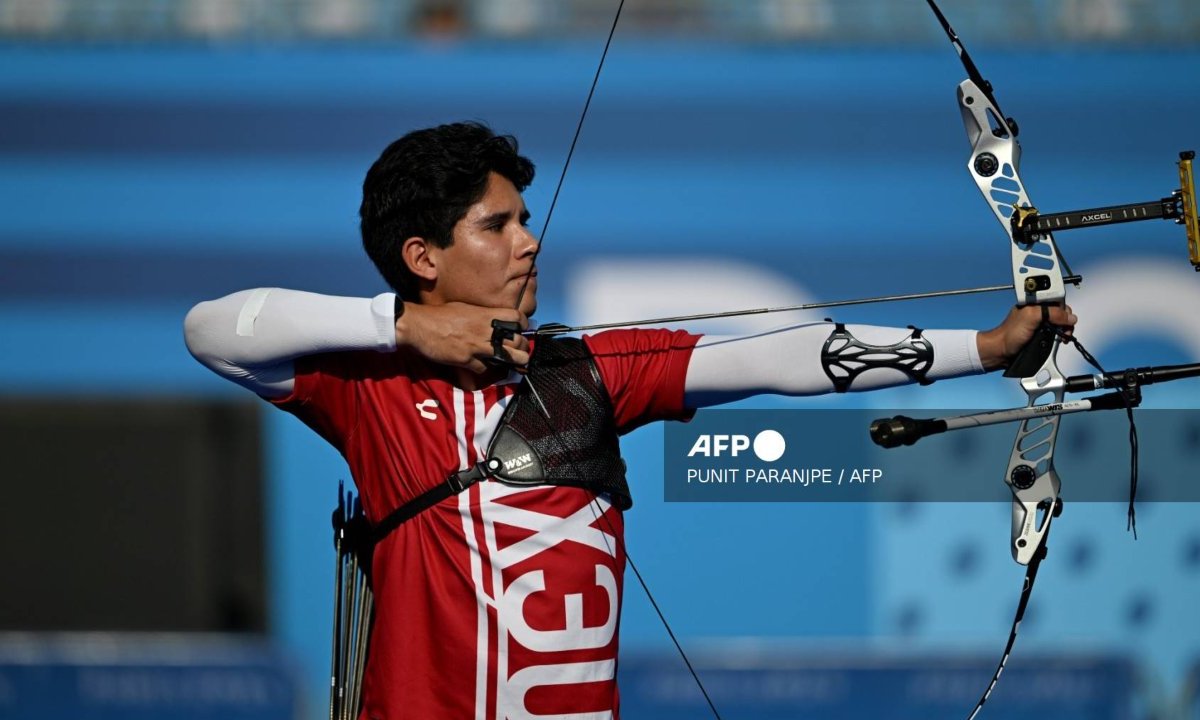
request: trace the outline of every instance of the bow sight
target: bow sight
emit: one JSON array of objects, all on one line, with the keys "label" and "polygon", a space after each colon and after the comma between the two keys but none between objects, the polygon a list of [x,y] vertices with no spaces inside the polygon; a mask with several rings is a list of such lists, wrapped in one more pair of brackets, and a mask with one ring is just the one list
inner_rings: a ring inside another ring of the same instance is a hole
[{"label": "bow sight", "polygon": [[[1200,273],[1200,218],[1198,218],[1193,168],[1195,151],[1180,152],[1179,168],[1180,186],[1171,196],[1154,201],[1049,214],[1041,214],[1035,207],[1022,207],[1015,205],[1011,221],[1014,241],[1029,246],[1039,242],[1045,233],[1155,219],[1172,220],[1185,227],[1191,264]],[[976,171],[986,176],[995,173],[997,168],[985,162],[982,156],[976,160]]]}]

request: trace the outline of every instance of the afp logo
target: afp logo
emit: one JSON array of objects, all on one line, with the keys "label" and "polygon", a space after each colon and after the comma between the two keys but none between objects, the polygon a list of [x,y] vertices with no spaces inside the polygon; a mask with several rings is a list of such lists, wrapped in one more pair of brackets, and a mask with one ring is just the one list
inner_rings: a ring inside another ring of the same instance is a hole
[{"label": "afp logo", "polygon": [[703,434],[698,436],[688,454],[688,458],[699,456],[709,458],[731,457],[736,458],[739,454],[751,449],[757,458],[764,462],[773,462],[782,457],[786,449],[785,438],[776,430],[763,430],[753,437],[753,441],[748,435],[734,434]]}]

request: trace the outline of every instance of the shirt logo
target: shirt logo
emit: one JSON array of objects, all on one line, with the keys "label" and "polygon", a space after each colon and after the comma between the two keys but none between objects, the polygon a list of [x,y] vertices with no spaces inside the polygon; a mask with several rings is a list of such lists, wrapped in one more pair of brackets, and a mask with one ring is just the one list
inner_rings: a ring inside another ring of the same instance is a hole
[{"label": "shirt logo", "polygon": [[504,461],[505,470],[509,472],[520,471],[531,465],[533,461],[530,453],[526,453],[515,458]]},{"label": "shirt logo", "polygon": [[416,408],[422,418],[429,420],[436,420],[437,416],[435,412],[431,412],[426,408],[439,408],[439,402],[433,399],[428,399],[415,405]]}]

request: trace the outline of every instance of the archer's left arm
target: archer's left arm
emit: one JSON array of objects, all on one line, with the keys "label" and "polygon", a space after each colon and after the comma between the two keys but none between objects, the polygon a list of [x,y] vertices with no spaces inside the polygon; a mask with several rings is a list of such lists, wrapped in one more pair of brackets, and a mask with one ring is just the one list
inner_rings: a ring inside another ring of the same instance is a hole
[{"label": "archer's left arm", "polygon": [[[1041,307],[1014,308],[1003,323],[991,330],[983,332],[964,330],[919,330],[827,323],[804,324],[747,336],[705,336],[700,339],[687,366],[685,406],[697,408],[735,401],[760,393],[796,396],[877,389],[915,382],[929,383],[937,380],[982,373],[1005,366],[1033,336],[1042,319]],[[1070,330],[1076,319],[1067,308],[1050,308],[1050,321]]]}]

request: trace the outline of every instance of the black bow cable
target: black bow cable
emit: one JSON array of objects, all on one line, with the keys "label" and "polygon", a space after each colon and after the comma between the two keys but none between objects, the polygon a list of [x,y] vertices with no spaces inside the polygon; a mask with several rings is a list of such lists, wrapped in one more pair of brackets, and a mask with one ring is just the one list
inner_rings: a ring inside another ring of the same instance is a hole
[{"label": "black bow cable", "polygon": [[[1127,389],[1122,389],[1120,396],[1125,409],[1129,423],[1130,463],[1130,487],[1127,514],[1127,530],[1132,532],[1137,540],[1135,503],[1138,483],[1139,447],[1137,430],[1134,417],[1134,408],[1135,404]],[[1093,355],[1073,336],[1060,330],[1058,334],[1063,343],[1074,345],[1084,359],[1103,375],[1108,374]]]}]

